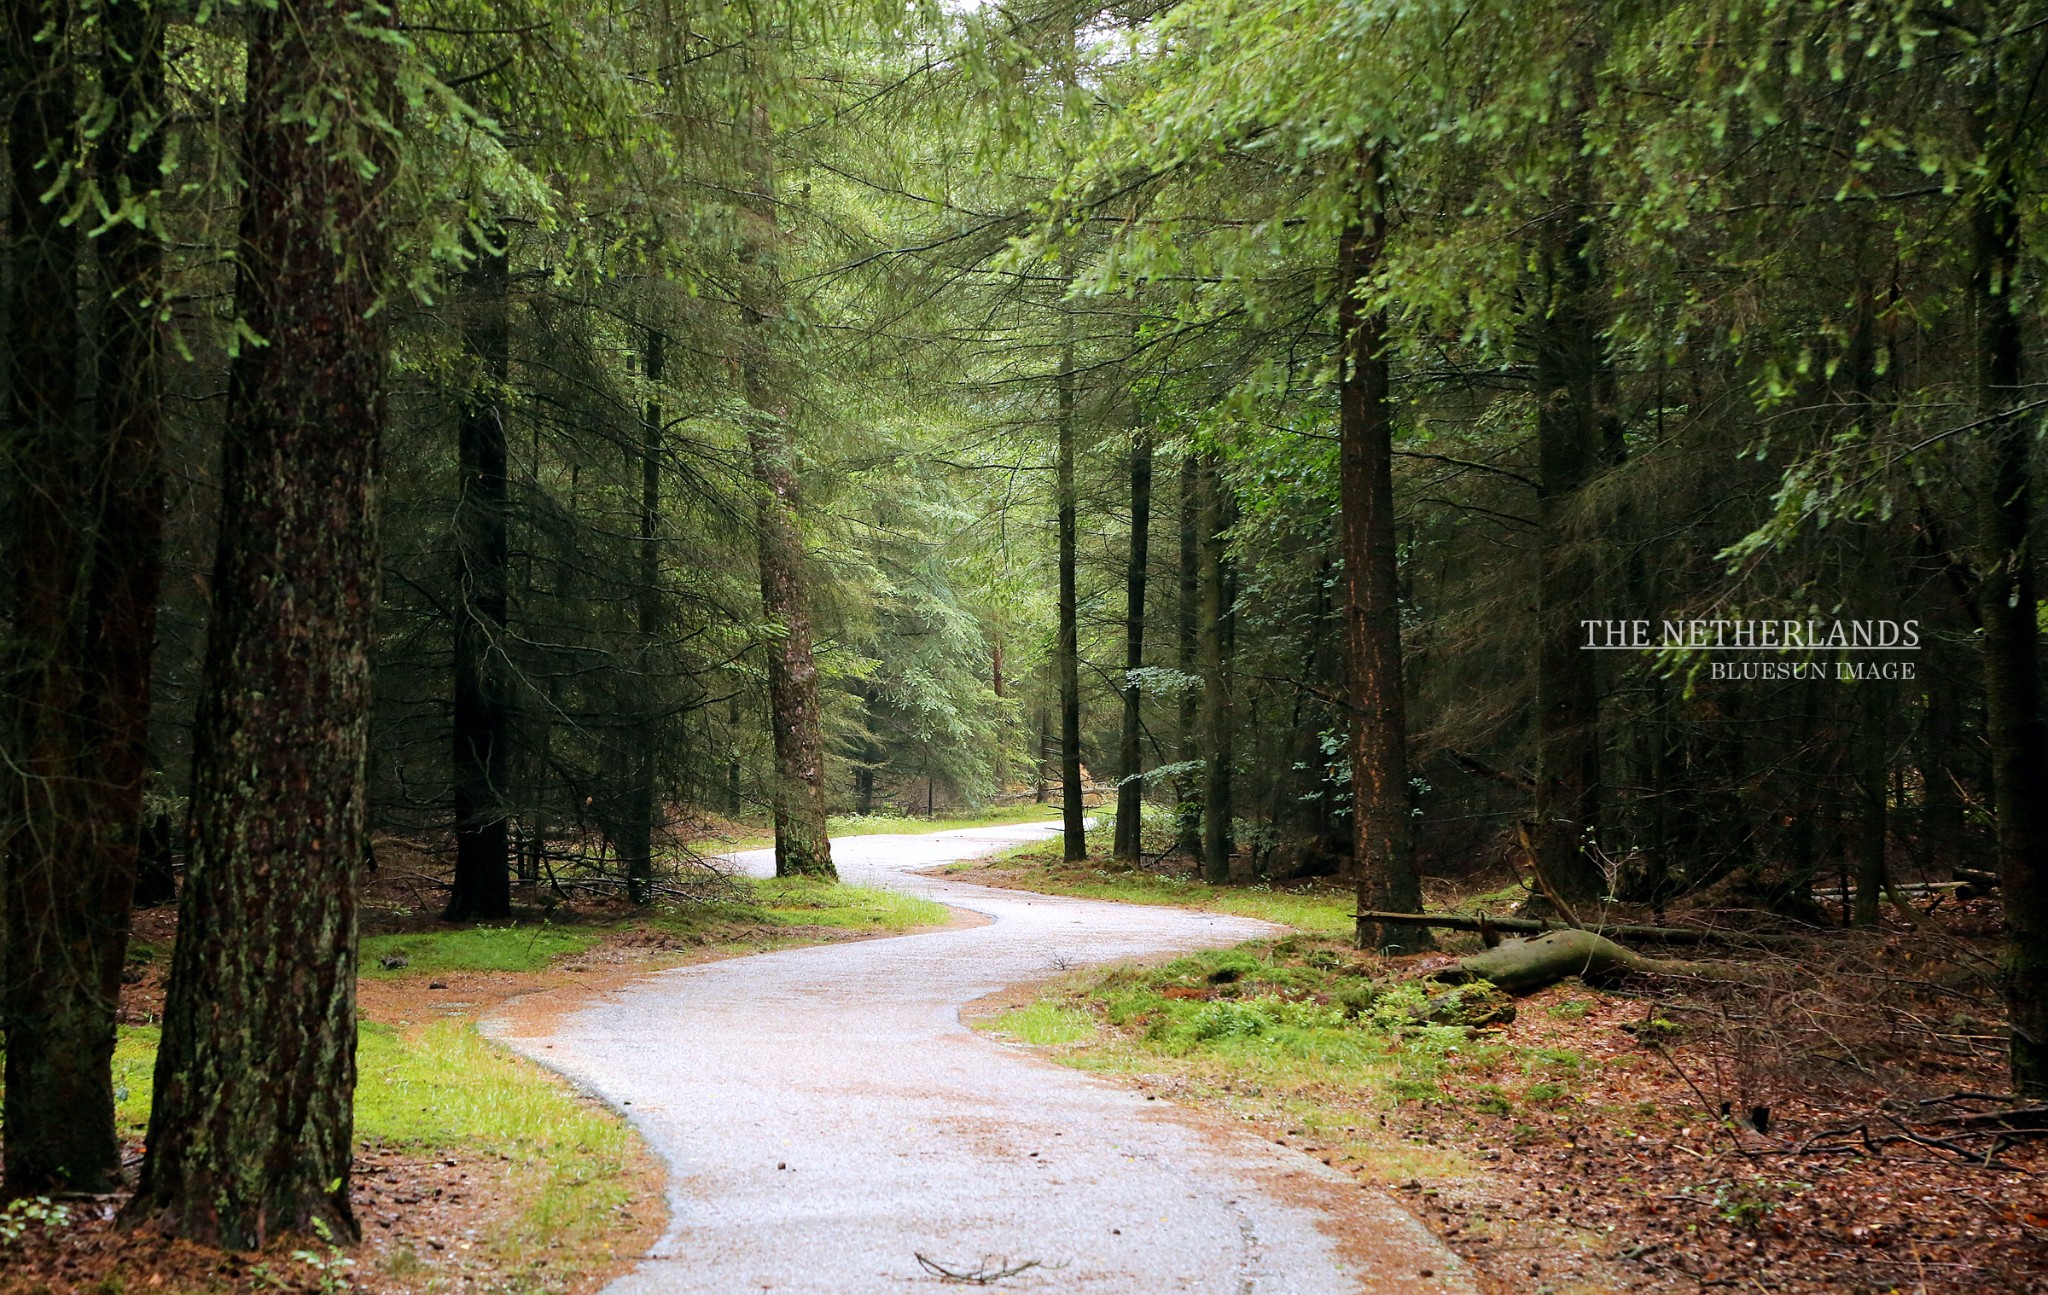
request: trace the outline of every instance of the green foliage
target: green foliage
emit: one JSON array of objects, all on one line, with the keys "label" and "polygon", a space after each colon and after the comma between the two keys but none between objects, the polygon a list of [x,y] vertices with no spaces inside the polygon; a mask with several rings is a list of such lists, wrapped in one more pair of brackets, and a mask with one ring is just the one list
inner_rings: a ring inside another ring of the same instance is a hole
[{"label": "green foliage", "polygon": [[18,1198],[0,1207],[0,1249],[17,1241],[32,1228],[56,1231],[68,1227],[71,1221],[69,1205],[53,1203],[48,1196]]}]

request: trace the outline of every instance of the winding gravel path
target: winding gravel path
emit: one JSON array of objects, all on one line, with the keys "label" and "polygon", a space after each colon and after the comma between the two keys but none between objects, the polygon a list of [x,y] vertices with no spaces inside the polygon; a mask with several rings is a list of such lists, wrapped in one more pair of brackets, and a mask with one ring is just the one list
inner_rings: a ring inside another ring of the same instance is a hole
[{"label": "winding gravel path", "polygon": [[[1236,917],[1045,896],[913,875],[916,871],[1050,834],[1045,825],[835,840],[835,858],[845,880],[914,892],[993,920],[916,935],[803,948],[657,973],[555,1021],[545,1037],[525,1037],[501,1016],[493,1033],[625,1110],[670,1168],[671,1227],[645,1261],[608,1288],[609,1295],[745,1295],[752,1291],[849,1295],[943,1287],[917,1260],[919,1253],[957,1272],[1038,1260],[994,1289],[1064,1295],[1340,1295],[1473,1290],[1464,1268],[1394,1203],[1300,1153],[969,1032],[957,1017],[963,1003],[1077,965],[1238,942],[1276,929]],[[771,851],[734,856],[747,873],[772,873]]]}]

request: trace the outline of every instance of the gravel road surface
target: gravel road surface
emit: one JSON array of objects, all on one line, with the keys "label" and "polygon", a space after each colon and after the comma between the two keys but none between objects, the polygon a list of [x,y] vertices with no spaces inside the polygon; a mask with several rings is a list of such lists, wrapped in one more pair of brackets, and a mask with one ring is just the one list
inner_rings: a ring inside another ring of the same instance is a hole
[{"label": "gravel road surface", "polygon": [[[657,973],[551,1022],[547,1035],[526,1037],[501,1015],[492,1032],[625,1111],[670,1167],[670,1229],[640,1266],[608,1287],[608,1295],[863,1295],[957,1288],[918,1260],[964,1275],[1036,1263],[988,1289],[1066,1295],[1343,1295],[1474,1290],[1468,1272],[1402,1209],[1318,1162],[1241,1130],[975,1035],[959,1023],[960,1006],[1000,989],[1091,963],[1239,942],[1277,929],[1245,918],[1036,895],[914,875],[917,871],[1050,834],[1048,824],[835,840],[835,858],[844,880],[915,892],[991,920],[928,933],[790,950]],[[771,874],[772,851],[733,856],[743,872]]]}]

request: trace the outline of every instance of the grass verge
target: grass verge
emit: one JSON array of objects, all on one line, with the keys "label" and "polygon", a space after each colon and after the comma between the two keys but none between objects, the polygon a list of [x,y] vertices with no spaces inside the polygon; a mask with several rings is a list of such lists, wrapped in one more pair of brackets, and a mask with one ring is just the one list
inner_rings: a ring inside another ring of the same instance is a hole
[{"label": "grass verge", "polygon": [[[485,1290],[532,1295],[581,1295],[641,1253],[661,1226],[663,1174],[624,1121],[543,1069],[481,1037],[475,1020],[502,1003],[546,999],[555,1011],[646,971],[698,960],[941,925],[951,916],[942,905],[896,892],[806,879],[735,880],[719,902],[599,910],[523,925],[446,928],[394,907],[384,916],[420,928],[369,935],[362,941],[354,1199],[365,1242],[351,1254],[329,1248],[264,1256],[252,1263],[182,1243],[156,1242],[77,1215],[54,1230],[29,1225],[21,1250],[7,1244],[14,1225],[0,1219],[0,1294],[68,1295],[146,1288],[166,1295],[250,1295],[263,1291],[354,1291],[398,1295]],[[122,1026],[113,1063],[120,1131],[133,1148],[146,1132],[159,1034],[152,1022]],[[153,1022],[160,1013],[175,927],[159,922],[132,946],[123,1010],[129,1021]]]},{"label": "grass verge", "polygon": [[826,933],[886,934],[946,923],[950,914],[941,904],[887,890],[801,878],[736,879],[733,899],[691,904],[662,904],[627,916],[549,923],[422,930],[365,937],[361,943],[362,976],[367,980],[396,982],[452,973],[536,973],[611,941],[659,934],[674,944],[714,947],[723,952],[741,952],[813,940]]},{"label": "grass verge", "polygon": [[1355,900],[1348,891],[1312,884],[1281,888],[1264,884],[1219,887],[1122,866],[1097,856],[1092,844],[1089,861],[1069,863],[1061,860],[1062,842],[1055,838],[1011,849],[992,858],[949,865],[944,872],[961,880],[1088,898],[1229,913],[1274,922],[1308,934],[1342,938],[1354,929]]},{"label": "grass verge", "polygon": [[[365,1020],[358,1031],[355,1119],[358,1140],[377,1154],[438,1155],[452,1151],[494,1166],[486,1190],[513,1205],[490,1219],[487,1234],[457,1243],[490,1255],[494,1269],[513,1274],[506,1288],[540,1292],[573,1289],[589,1268],[614,1260],[617,1223],[630,1212],[641,1151],[630,1129],[608,1110],[578,1097],[555,1076],[483,1040],[470,1020],[450,1017],[403,1029]],[[159,1034],[156,1026],[123,1026],[116,1048],[117,1115],[124,1135],[139,1138],[146,1128]],[[426,1267],[405,1247],[396,1268]],[[359,1189],[358,1209],[370,1204]]]}]

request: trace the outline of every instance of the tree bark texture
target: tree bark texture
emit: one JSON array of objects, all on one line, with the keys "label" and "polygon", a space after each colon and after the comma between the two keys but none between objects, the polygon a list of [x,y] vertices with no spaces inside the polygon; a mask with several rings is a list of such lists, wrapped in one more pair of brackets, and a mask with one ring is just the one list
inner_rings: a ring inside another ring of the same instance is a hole
[{"label": "tree bark texture", "polygon": [[1077,581],[1077,518],[1075,476],[1075,436],[1076,404],[1074,358],[1071,343],[1063,346],[1055,380],[1057,429],[1056,474],[1058,545],[1058,623],[1055,663],[1058,682],[1061,725],[1060,738],[1064,860],[1075,861],[1086,859],[1084,786],[1081,778]]},{"label": "tree bark texture", "polygon": [[2014,1093],[2026,1096],[2048,1095],[2048,798],[2048,729],[2041,712],[2036,589],[2028,539],[2032,521],[2030,461],[2033,426],[2008,412],[2022,399],[2022,318],[2017,281],[2020,259],[2019,206],[2015,174],[2008,163],[1995,172],[1976,204],[1974,227],[1977,254],[1970,290],[1977,317],[1982,409],[1993,421],[1985,434],[1986,478],[1980,502],[1980,596],[1985,677],[1985,721],[2006,929],[2003,976],[2010,1031],[2010,1062]]},{"label": "tree bark texture", "polygon": [[778,876],[810,875],[836,878],[827,826],[821,708],[812,644],[806,567],[789,423],[771,374],[784,304],[777,265],[779,238],[774,209],[774,167],[766,108],[756,107],[752,122],[752,173],[757,192],[751,204],[746,290],[742,311],[750,341],[742,366],[744,393],[754,412],[747,431],[755,489],[759,564],[765,618],[778,628],[767,646],[767,682],[775,760],[773,802]]},{"label": "tree bark texture", "polygon": [[509,612],[508,461],[504,392],[509,373],[508,260],[503,231],[492,231],[501,241],[497,247],[479,246],[468,273],[464,343],[475,370],[460,412],[458,434],[459,468],[453,530],[460,598],[454,612],[453,760],[456,857],[452,887],[444,918],[453,921],[506,918],[511,911],[506,794],[509,773],[511,704],[509,670],[501,643]]},{"label": "tree bark texture", "polygon": [[1198,667],[1198,620],[1200,592],[1200,526],[1201,470],[1198,456],[1191,451],[1183,455],[1179,474],[1178,535],[1177,666],[1184,682],[1178,703],[1176,761],[1184,767],[1175,777],[1175,850],[1195,860],[1200,858],[1202,834],[1201,784],[1195,771],[1202,757],[1199,724],[1200,694],[1192,685]]},{"label": "tree bark texture", "polygon": [[756,517],[764,614],[778,629],[768,645],[767,677],[776,766],[774,801],[778,876],[809,875],[836,877],[828,836],[823,781],[823,746],[820,705],[812,642],[796,491],[780,420],[758,414],[748,433],[758,497]]},{"label": "tree bark texture", "polygon": [[1234,846],[1232,786],[1235,720],[1231,673],[1234,592],[1227,538],[1232,521],[1228,488],[1221,478],[1220,465],[1212,455],[1204,459],[1201,481],[1199,663],[1203,683],[1201,725],[1205,741],[1204,758],[1203,826],[1200,855],[1204,882],[1215,885],[1228,883]]},{"label": "tree bark texture", "polygon": [[1141,693],[1133,674],[1144,666],[1143,646],[1153,463],[1153,446],[1149,427],[1135,429],[1130,462],[1131,519],[1126,590],[1126,671],[1114,853],[1117,859],[1133,863],[1139,861],[1142,845],[1143,782]]},{"label": "tree bark texture", "polygon": [[[1339,418],[1341,540],[1346,574],[1346,632],[1349,673],[1354,850],[1360,911],[1415,911],[1420,905],[1420,885],[1414,870],[1400,631],[1400,602],[1392,482],[1392,418],[1384,311],[1366,311],[1361,299],[1377,267],[1384,239],[1380,200],[1380,160],[1375,152],[1363,158],[1357,218],[1340,233],[1338,253],[1338,319],[1342,359]],[[1428,947],[1427,931],[1360,919],[1357,936],[1360,947],[1393,951]]]},{"label": "tree bark texture", "polygon": [[[392,21],[388,10],[286,0],[250,13],[243,137],[243,226],[236,295],[238,314],[262,344],[245,343],[231,369],[212,613],[195,737],[191,852],[156,1073],[146,1161],[128,1217],[198,1241],[245,1249],[323,1221],[340,1238],[357,1234],[349,1197],[355,1075],[356,881],[363,841],[371,641],[377,576],[373,510],[387,352],[378,308],[388,268],[385,203],[395,156],[381,125],[394,110],[392,46],[371,33]],[[323,105],[323,121],[300,115],[309,102]]]},{"label": "tree bark texture", "polygon": [[0,950],[0,1028],[5,1034],[4,1189],[8,1194],[110,1190],[120,1171],[110,1068],[119,986],[140,844],[164,500],[160,450],[160,246],[153,220],[161,160],[162,22],[142,3],[110,3],[103,15],[102,90],[116,117],[93,161],[104,193],[134,195],[146,213],[100,234],[102,305],[97,399],[89,422],[80,404],[78,240],[55,188],[70,143],[75,94],[66,6],[16,0],[7,16],[9,184],[14,243],[4,315],[14,374],[6,418],[11,480],[6,542],[14,579],[13,644],[4,679],[10,757],[0,801]]}]

